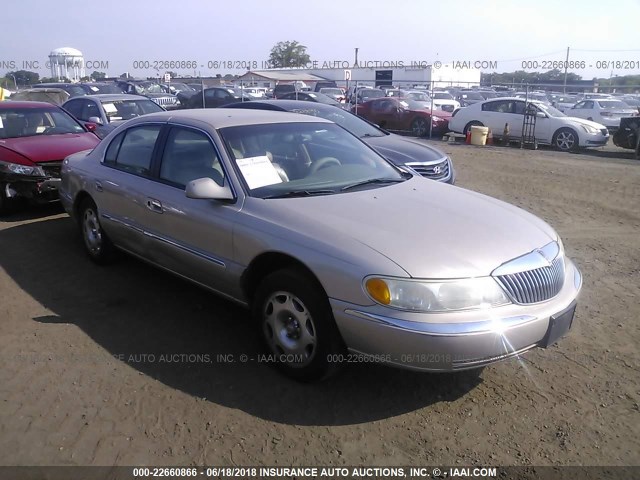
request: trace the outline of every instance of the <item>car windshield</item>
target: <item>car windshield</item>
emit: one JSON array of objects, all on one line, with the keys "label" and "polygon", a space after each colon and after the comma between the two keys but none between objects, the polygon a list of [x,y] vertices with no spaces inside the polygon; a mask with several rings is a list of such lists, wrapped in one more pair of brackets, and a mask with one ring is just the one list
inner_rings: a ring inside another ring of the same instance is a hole
[{"label": "car windshield", "polygon": [[571,103],[573,104],[577,102],[577,96],[559,96],[556,101],[560,103]]},{"label": "car windshield", "polygon": [[630,106],[622,101],[616,100],[599,100],[598,102],[601,108],[606,109],[628,109],[629,107]]},{"label": "car windshield", "polygon": [[164,109],[154,102],[150,100],[127,100],[102,102],[102,105],[110,122],[113,121],[126,120],[146,114],[165,111]]},{"label": "car windshield", "polygon": [[328,95],[335,95],[342,96],[343,92],[338,88],[321,88],[319,92]]},{"label": "car windshield", "polygon": [[183,83],[172,83],[168,85],[170,86],[168,87],[172,87],[176,90],[183,91],[195,91],[193,88]]},{"label": "car windshield", "polygon": [[148,94],[165,93],[165,92],[161,86],[157,84],[148,82],[141,83],[135,84],[136,93],[144,95],[144,94]]},{"label": "car windshield", "polygon": [[300,123],[273,123],[220,128],[220,134],[251,196],[261,198],[268,198],[336,194],[355,187],[366,188],[379,187],[401,181],[405,178],[400,172],[376,152],[339,126],[331,123],[304,122]]},{"label": "car windshield", "polygon": [[422,92],[409,92],[407,95],[408,98],[413,100],[426,102],[430,102],[431,98],[426,93]]},{"label": "car windshield", "polygon": [[288,111],[295,113],[310,115],[327,119],[339,125],[351,133],[361,138],[381,137],[389,135],[361,118],[345,110],[337,108],[315,108],[311,106],[303,108],[295,108]]},{"label": "car windshield", "polygon": [[413,100],[409,98],[404,98],[398,101],[399,104],[406,109],[413,110],[430,109],[430,105],[429,107],[426,102],[420,102]]},{"label": "car windshield", "polygon": [[60,134],[77,133],[81,133],[85,132],[84,128],[65,112],[59,109],[35,108],[5,108],[0,110],[0,138],[12,138]]},{"label": "car windshield", "polygon": [[385,97],[385,93],[381,90],[377,89],[364,89],[360,91],[359,96],[362,98],[378,98]]},{"label": "car windshield", "polygon": [[89,88],[93,94],[123,94],[122,89],[118,87],[114,84],[90,84]]},{"label": "car windshield", "polygon": [[559,110],[554,107],[547,104],[541,103],[536,103],[537,107],[539,108],[550,116],[553,117],[562,117],[567,116]]},{"label": "car windshield", "polygon": [[434,92],[431,96],[435,99],[439,99],[452,100],[454,99],[452,95],[448,93],[444,92]]},{"label": "car windshield", "polygon": [[483,100],[485,99],[480,93],[476,92],[461,92],[460,96],[464,99],[475,100]]}]

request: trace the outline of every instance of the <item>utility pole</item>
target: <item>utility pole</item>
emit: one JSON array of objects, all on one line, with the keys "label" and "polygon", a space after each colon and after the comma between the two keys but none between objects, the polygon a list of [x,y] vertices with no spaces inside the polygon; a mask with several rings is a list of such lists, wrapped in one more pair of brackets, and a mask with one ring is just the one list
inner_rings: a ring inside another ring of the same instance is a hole
[{"label": "utility pole", "polygon": [[568,47],[567,46],[567,50],[564,73],[564,84],[563,93],[567,94],[566,93],[567,77],[568,64],[569,60],[569,52],[570,48]]},{"label": "utility pole", "polygon": [[355,57],[354,68],[359,68],[358,63],[358,52],[359,48],[356,47],[355,50]]}]

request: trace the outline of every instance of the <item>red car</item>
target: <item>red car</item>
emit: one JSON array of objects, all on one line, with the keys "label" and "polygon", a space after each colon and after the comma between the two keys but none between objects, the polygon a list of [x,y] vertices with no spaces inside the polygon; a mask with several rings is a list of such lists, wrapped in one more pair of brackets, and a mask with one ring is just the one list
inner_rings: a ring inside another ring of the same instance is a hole
[{"label": "red car", "polygon": [[60,171],[62,162],[66,156],[80,151],[94,148],[101,140],[90,131],[95,128],[94,124],[81,124],[59,107],[48,103],[37,102],[3,101],[0,105],[0,214],[9,212],[13,202],[16,198],[24,198],[35,203],[44,203],[58,199],[57,187],[60,181]]},{"label": "red car", "polygon": [[430,129],[430,122],[432,122],[432,132],[438,134],[447,132],[449,119],[451,118],[451,113],[439,110],[432,115],[431,110],[425,107],[420,103],[408,98],[385,97],[367,101],[352,108],[352,112],[356,113],[371,122],[376,124],[385,129],[395,131],[410,131],[417,137],[429,135]]}]

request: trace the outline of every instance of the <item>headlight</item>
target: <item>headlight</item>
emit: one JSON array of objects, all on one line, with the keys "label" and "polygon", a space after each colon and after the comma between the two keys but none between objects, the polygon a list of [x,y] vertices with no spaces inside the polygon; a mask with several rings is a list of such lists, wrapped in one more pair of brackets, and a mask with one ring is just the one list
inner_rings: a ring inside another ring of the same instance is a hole
[{"label": "headlight", "polygon": [[443,118],[436,116],[432,116],[432,120],[434,123],[443,121]]},{"label": "headlight", "polygon": [[581,125],[582,127],[587,133],[592,134],[596,134],[600,131],[596,128],[588,125]]},{"label": "headlight", "polygon": [[365,280],[365,289],[371,298],[376,302],[383,305],[403,310],[419,312],[441,312],[487,308],[511,303],[504,292],[494,279],[490,277],[437,281],[429,281],[411,280],[377,277],[370,277]]},{"label": "headlight", "polygon": [[11,173],[20,175],[33,176],[46,176],[42,168],[38,166],[33,167],[14,163],[8,162],[0,161],[0,171],[7,173]]}]

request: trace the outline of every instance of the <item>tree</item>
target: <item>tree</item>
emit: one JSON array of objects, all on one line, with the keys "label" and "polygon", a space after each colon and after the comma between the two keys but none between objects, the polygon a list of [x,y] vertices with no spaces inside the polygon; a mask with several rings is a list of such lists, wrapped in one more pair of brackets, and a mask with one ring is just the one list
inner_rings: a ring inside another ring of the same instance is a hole
[{"label": "tree", "polygon": [[101,80],[106,78],[106,73],[102,72],[95,71],[91,74],[91,78],[92,78],[97,81],[97,80]]},{"label": "tree", "polygon": [[13,81],[15,77],[15,82],[18,86],[22,85],[22,86],[35,84],[39,82],[40,77],[38,73],[24,70],[19,70],[14,72],[10,72],[5,75],[5,78],[11,79]]},{"label": "tree", "polygon": [[310,61],[310,57],[306,52],[307,47],[296,41],[286,41],[284,42],[278,42],[271,50],[269,58],[269,62],[272,68],[301,67],[307,65]]}]

